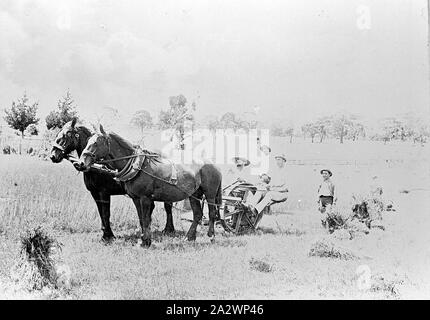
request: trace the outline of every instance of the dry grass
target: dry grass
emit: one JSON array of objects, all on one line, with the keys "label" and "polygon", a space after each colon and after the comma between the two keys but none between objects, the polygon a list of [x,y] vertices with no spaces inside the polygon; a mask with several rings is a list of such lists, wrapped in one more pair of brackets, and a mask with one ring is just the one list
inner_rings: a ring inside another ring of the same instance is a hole
[{"label": "dry grass", "polygon": [[[123,196],[113,197],[112,208],[112,225],[118,239],[109,247],[100,243],[100,222],[95,204],[85,189],[82,178],[68,163],[54,164],[23,156],[0,156],[0,272],[0,298],[22,297],[26,298],[61,299],[168,299],[337,298],[380,298],[385,299],[430,297],[430,276],[429,195],[428,190],[429,174],[427,149],[410,146],[407,150],[389,144],[383,151],[380,146],[362,148],[334,145],[315,145],[315,152],[306,144],[287,144],[277,146],[296,158],[306,161],[317,153],[321,159],[318,164],[304,163],[288,164],[288,178],[290,182],[290,193],[288,202],[274,206],[272,215],[263,217],[260,230],[254,233],[238,236],[224,233],[218,229],[215,244],[211,244],[206,235],[206,227],[200,227],[196,243],[182,241],[190,223],[180,220],[180,211],[174,210],[175,226],[178,232],[176,237],[163,236],[160,232],[164,226],[165,215],[159,203],[153,216],[153,244],[149,250],[141,249],[137,242],[139,235],[137,215],[130,199]],[[386,231],[376,229],[368,234],[350,239],[336,232],[332,235],[330,253],[341,249],[354,255],[354,259],[324,258],[309,255],[311,246],[328,235],[320,223],[320,215],[316,208],[316,187],[320,180],[319,169],[328,165],[334,172],[333,179],[338,187],[340,205],[349,205],[352,194],[364,194],[376,183],[383,186],[385,199],[394,201],[396,211],[384,213],[383,219]],[[29,296],[10,285],[10,269],[19,257],[19,235],[24,231],[40,225],[48,228],[63,245],[63,263],[70,271],[70,290],[34,293]],[[367,265],[371,271],[371,286],[364,290],[359,288],[357,267]],[[385,153],[389,159],[396,156],[409,157],[388,164],[383,161],[360,158],[364,149],[367,156],[373,151],[376,157]],[[338,164],[335,160],[345,156],[349,164]],[[400,190],[415,190],[402,194]]]},{"label": "dry grass", "polygon": [[359,258],[355,254],[346,248],[337,244],[333,241],[326,238],[323,238],[316,241],[312,244],[309,252],[309,256],[321,257],[334,258],[349,260]]}]

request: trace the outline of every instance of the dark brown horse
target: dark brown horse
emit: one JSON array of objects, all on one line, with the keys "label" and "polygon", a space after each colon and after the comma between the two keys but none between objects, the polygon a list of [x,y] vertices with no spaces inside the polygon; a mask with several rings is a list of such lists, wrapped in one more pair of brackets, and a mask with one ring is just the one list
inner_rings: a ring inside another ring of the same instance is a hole
[{"label": "dark brown horse", "polygon": [[[112,195],[126,195],[124,183],[114,180],[112,176],[95,170],[89,170],[83,174],[85,186],[91,194],[96,203],[101,220],[103,233],[102,240],[108,242],[115,238],[110,225],[110,204]],[[62,130],[58,133],[51,151],[50,159],[53,163],[60,163],[63,159],[67,159],[71,153],[75,150],[80,157],[92,133],[84,126],[80,125],[76,126],[76,118],[63,126]],[[167,216],[165,229],[162,231],[167,234],[172,234],[175,232],[172,214],[172,202],[164,202],[164,206]]]},{"label": "dark brown horse", "polygon": [[209,209],[209,225],[208,236],[213,240],[215,235],[214,228],[215,219],[219,216],[219,206],[221,202],[222,182],[222,175],[218,168],[209,163],[199,164],[194,164],[188,167],[181,164],[174,164],[168,159],[159,155],[155,156],[147,155],[143,158],[135,152],[133,145],[114,133],[106,134],[101,125],[99,133],[91,137],[76,166],[78,170],[87,171],[93,163],[109,161],[115,169],[119,171],[118,177],[124,176],[128,168],[134,167],[136,163],[136,158],[143,159],[135,177],[125,182],[125,189],[127,193],[133,200],[137,210],[142,230],[142,246],[149,247],[151,243],[150,223],[154,201],[165,201],[174,202],[189,198],[193,213],[193,221],[187,234],[188,240],[195,240],[197,227],[203,215],[201,203],[201,199],[205,196]]}]

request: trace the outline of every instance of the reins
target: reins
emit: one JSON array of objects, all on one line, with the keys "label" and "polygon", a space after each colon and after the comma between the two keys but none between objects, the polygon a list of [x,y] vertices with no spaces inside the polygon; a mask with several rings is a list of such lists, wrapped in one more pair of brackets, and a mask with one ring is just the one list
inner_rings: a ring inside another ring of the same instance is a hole
[{"label": "reins", "polygon": [[[134,153],[131,155],[103,160],[97,162],[97,164],[102,165],[121,160],[132,159],[140,156],[151,157],[159,157],[159,154],[143,153]],[[172,182],[156,176],[148,172],[141,168],[139,170],[155,179],[176,187],[187,195],[188,195],[188,192],[176,184],[173,184]],[[118,175],[118,170],[112,170],[108,168],[100,167],[100,168],[92,166],[96,170],[109,174],[115,177]],[[208,201],[196,197],[192,195],[187,196],[199,201],[207,201],[208,205],[212,205],[219,209],[223,204],[212,203]],[[68,160],[73,163],[79,159],[66,155]],[[108,138],[108,148],[110,154],[110,142]],[[224,190],[233,184],[222,189]],[[94,156],[92,153],[90,156]]]},{"label": "reins", "polygon": [[158,157],[158,155],[156,154],[138,153],[137,153],[127,156],[120,157],[116,158],[99,161],[97,162],[100,164],[104,164],[117,161],[122,160],[133,158],[135,158],[139,156],[154,157]]}]

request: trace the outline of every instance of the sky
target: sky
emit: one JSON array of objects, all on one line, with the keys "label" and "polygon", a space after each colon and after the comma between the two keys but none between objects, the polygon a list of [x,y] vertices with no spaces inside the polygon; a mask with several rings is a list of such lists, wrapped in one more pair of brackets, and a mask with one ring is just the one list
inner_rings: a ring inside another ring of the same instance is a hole
[{"label": "sky", "polygon": [[320,0],[260,1],[244,0],[102,1],[0,0],[0,108],[6,108],[26,91],[32,101],[39,101],[39,114],[42,119],[56,107],[57,101],[69,88],[74,98],[81,116],[90,120],[100,116],[110,107],[120,111],[122,121],[128,121],[135,111],[146,108],[156,120],[160,110],[168,108],[169,96],[183,94],[197,105],[196,115],[198,119],[231,111],[238,113],[252,112],[259,120],[268,122],[282,119],[294,123],[343,110],[369,119],[411,112],[423,115],[428,114],[430,102],[427,6],[427,0],[378,0],[368,1]]}]

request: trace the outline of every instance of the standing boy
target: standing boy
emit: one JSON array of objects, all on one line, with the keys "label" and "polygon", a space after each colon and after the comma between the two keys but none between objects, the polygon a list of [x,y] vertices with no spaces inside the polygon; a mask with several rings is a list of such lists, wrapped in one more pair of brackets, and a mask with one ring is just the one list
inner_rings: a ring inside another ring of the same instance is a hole
[{"label": "standing boy", "polygon": [[335,204],[335,203],[337,199],[335,195],[335,186],[334,184],[331,180],[332,173],[329,169],[324,169],[319,172],[322,176],[323,180],[319,186],[318,191],[318,196],[319,210],[321,213],[325,213],[327,207],[332,205]]}]

